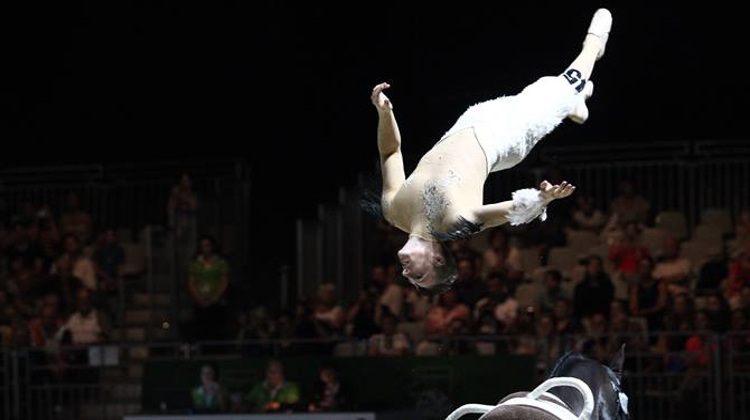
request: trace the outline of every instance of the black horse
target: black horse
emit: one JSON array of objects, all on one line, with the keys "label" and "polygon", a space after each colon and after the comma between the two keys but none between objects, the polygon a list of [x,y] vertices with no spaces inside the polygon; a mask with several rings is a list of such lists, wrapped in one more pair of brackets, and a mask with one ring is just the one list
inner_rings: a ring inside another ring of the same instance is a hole
[{"label": "black horse", "polygon": [[624,345],[607,366],[582,355],[570,352],[559,358],[547,381],[531,392],[517,392],[504,397],[497,406],[486,406],[472,404],[461,407],[448,416],[447,420],[456,420],[464,414],[473,413],[483,413],[481,420],[628,420],[627,397],[621,387],[621,377],[624,358]]}]

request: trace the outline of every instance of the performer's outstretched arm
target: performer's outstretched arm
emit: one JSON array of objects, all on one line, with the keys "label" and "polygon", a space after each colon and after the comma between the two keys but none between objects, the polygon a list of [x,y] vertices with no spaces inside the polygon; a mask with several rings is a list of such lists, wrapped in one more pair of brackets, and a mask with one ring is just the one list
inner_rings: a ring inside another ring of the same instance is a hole
[{"label": "performer's outstretched arm", "polygon": [[379,117],[378,130],[378,146],[380,157],[383,181],[383,196],[387,200],[398,191],[405,179],[404,165],[401,150],[401,135],[393,112],[392,105],[390,101],[382,91],[390,87],[388,83],[381,83],[373,88],[371,99],[378,112]]},{"label": "performer's outstretched arm", "polygon": [[481,206],[481,207],[473,211],[473,218],[482,225],[482,229],[492,228],[509,222],[513,225],[517,225],[530,222],[538,217],[545,217],[546,206],[553,200],[570,196],[576,188],[565,181],[559,185],[553,185],[546,181],[542,181],[539,190],[531,189],[515,191],[513,200]]}]

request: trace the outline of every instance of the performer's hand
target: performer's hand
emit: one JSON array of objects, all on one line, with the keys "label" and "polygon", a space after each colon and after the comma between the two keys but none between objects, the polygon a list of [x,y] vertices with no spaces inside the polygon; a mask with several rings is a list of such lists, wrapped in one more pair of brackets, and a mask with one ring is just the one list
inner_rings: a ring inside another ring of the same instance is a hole
[{"label": "performer's hand", "polygon": [[545,201],[549,202],[553,200],[567,197],[571,195],[575,190],[575,186],[569,184],[565,181],[558,185],[553,185],[546,180],[541,182],[540,187],[541,192],[542,196]]},{"label": "performer's hand", "polygon": [[387,97],[383,92],[383,91],[391,86],[387,83],[382,83],[377,85],[373,88],[371,96],[371,100],[373,104],[377,108],[378,112],[386,112],[392,110],[392,105],[390,101]]}]

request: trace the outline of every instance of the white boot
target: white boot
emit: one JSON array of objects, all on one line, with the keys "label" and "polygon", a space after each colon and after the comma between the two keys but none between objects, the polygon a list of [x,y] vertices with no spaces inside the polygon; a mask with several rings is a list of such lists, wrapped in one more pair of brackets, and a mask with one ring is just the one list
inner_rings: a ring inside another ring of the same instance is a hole
[{"label": "white boot", "polygon": [[597,60],[601,58],[604,54],[606,45],[612,24],[612,16],[608,9],[600,8],[594,14],[590,23],[587,33],[595,36],[599,38],[601,42],[601,47],[597,57]]},{"label": "white boot", "polygon": [[582,124],[588,119],[589,113],[586,103],[586,100],[590,98],[593,94],[594,85],[592,81],[588,80],[584,86],[583,90],[576,96],[578,102],[572,112],[568,116],[571,120],[579,124]]}]

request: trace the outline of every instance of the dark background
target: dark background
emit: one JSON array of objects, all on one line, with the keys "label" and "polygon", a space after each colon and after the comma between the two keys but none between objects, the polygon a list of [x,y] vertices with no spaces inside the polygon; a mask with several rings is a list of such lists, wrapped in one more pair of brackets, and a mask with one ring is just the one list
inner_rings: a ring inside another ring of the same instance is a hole
[{"label": "dark background", "polygon": [[649,2],[447,2],[442,6],[431,4],[356,2],[345,4],[233,1],[86,1],[82,2],[4,2],[0,14],[2,81],[0,85],[1,164],[5,167],[38,164],[101,163],[239,155],[253,164],[254,219],[272,218],[278,223],[254,226],[255,232],[282,261],[293,247],[293,219],[312,215],[317,202],[332,200],[341,185],[353,185],[357,172],[371,169],[377,155],[375,139],[376,114],[369,102],[369,90],[378,82],[389,81],[393,86],[389,93],[402,127],[405,154],[421,155],[468,105],[491,97],[515,93],[540,76],[560,73],[577,53],[595,8],[607,5],[615,19],[606,55],[594,71],[595,94],[590,102],[591,118],[583,127],[566,122],[545,140],[545,144],[746,138],[749,81],[745,53],[749,31],[747,17],[734,3],[700,2],[670,6]]}]

